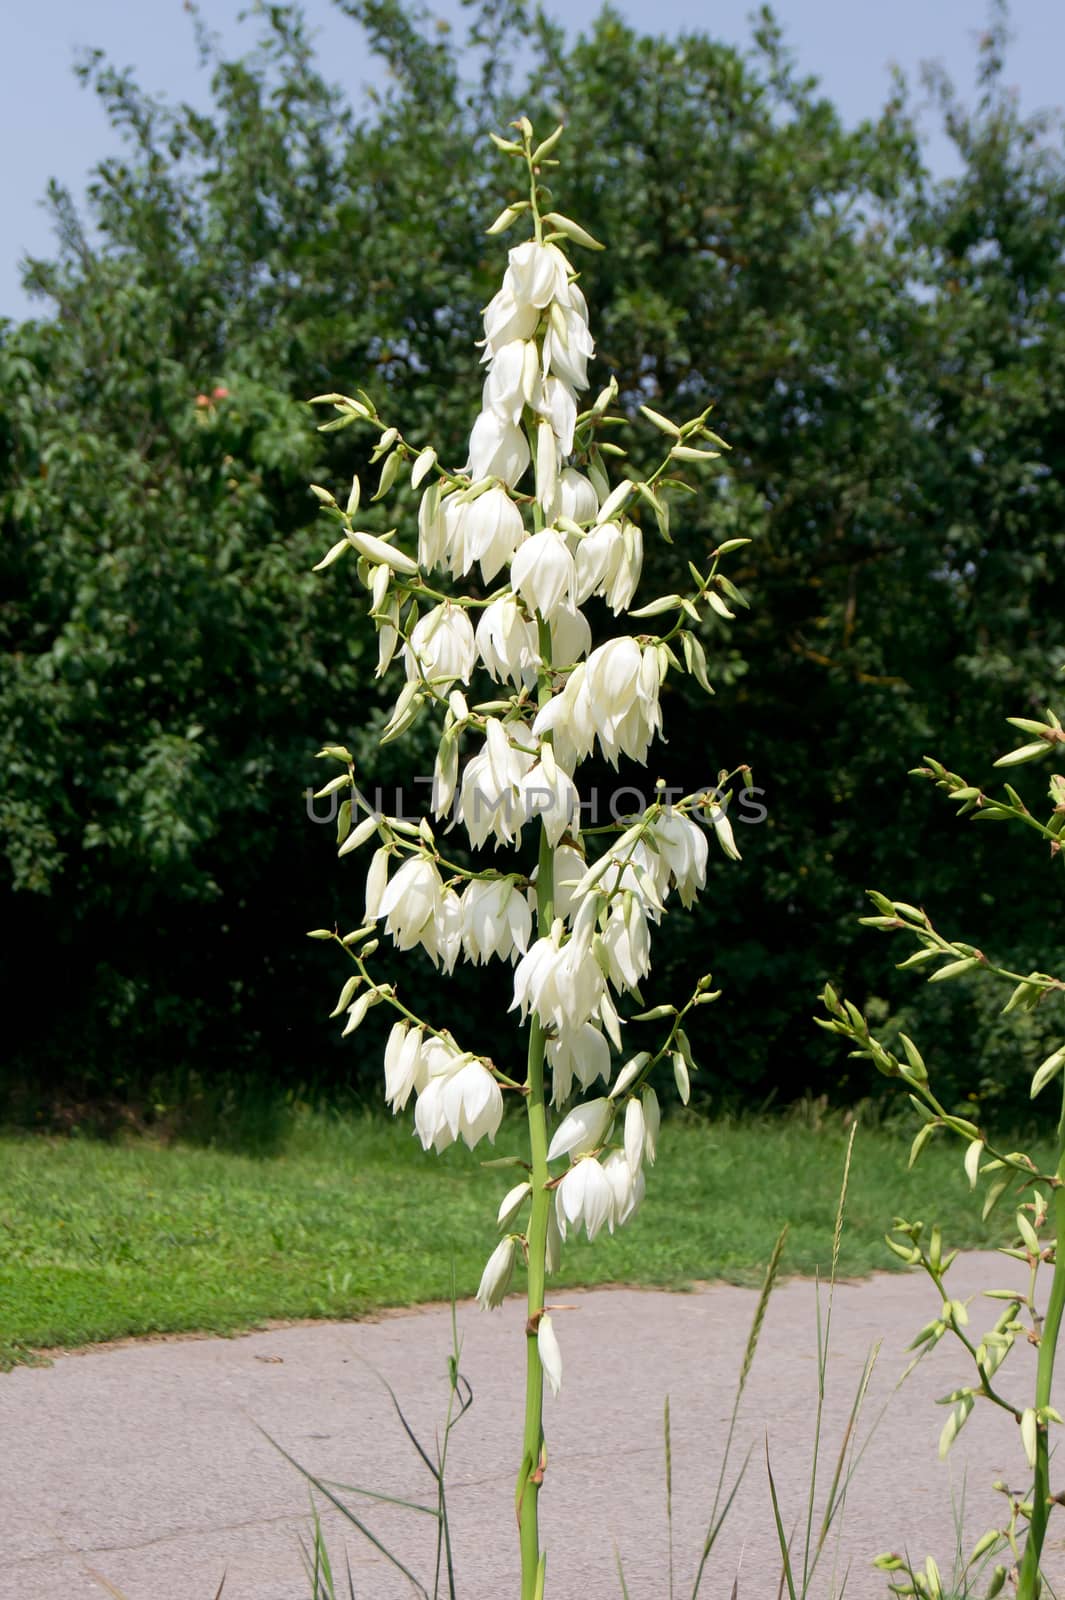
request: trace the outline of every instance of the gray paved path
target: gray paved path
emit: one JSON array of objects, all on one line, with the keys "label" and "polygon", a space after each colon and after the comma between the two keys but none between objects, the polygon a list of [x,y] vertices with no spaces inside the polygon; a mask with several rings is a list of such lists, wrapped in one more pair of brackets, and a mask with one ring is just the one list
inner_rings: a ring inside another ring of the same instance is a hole
[{"label": "gray paved path", "polygon": [[[445,1398],[450,1309],[431,1308],[374,1322],[300,1326],[235,1338],[144,1343],[57,1358],[51,1369],[20,1369],[0,1380],[0,1600],[101,1600],[100,1573],[133,1600],[210,1600],[225,1569],[227,1600],[301,1600],[306,1595],[296,1535],[308,1529],[306,1488],[261,1435],[258,1423],[315,1473],[408,1496],[426,1485],[368,1362],[389,1376],[416,1427],[431,1439]],[[753,1291],[715,1286],[687,1295],[621,1290],[563,1294],[555,1320],[565,1361],[565,1387],[546,1409],[550,1459],[542,1500],[551,1600],[616,1600],[615,1551],[623,1555],[632,1600],[664,1600],[668,1592],[661,1425],[664,1396],[672,1396],[676,1593],[688,1596],[754,1297]],[[975,1541],[1000,1502],[987,1485],[998,1476],[1014,1484],[1025,1475],[1016,1428],[1004,1414],[978,1407],[948,1464],[938,1462],[935,1445],[946,1412],[930,1402],[969,1377],[958,1354],[945,1341],[896,1393],[907,1341],[935,1312],[930,1285],[916,1277],[879,1276],[838,1287],[824,1430],[831,1444],[839,1440],[864,1354],[877,1339],[883,1343],[864,1423],[888,1405],[849,1491],[840,1561],[852,1563],[848,1600],[871,1600],[887,1592],[867,1561],[886,1547],[932,1550],[948,1571],[954,1544],[951,1503],[965,1490],[966,1538]],[[747,1392],[737,1463],[747,1442],[756,1443],[751,1467],[701,1591],[706,1600],[728,1600],[737,1569],[740,1600],[773,1600],[778,1570],[761,1441],[766,1427],[786,1521],[804,1507],[816,1390],[814,1286],[798,1279],[781,1285],[773,1300]],[[476,1404],[452,1437],[452,1503],[460,1600],[513,1600],[517,1593],[513,1484],[522,1364],[522,1303],[515,1299],[489,1317],[467,1303],[458,1308],[465,1370]],[[359,1600],[391,1600],[412,1591],[333,1517],[325,1518],[335,1557],[347,1546]],[[430,1574],[428,1520],[388,1508],[369,1519],[404,1550],[420,1574]],[[957,1295],[975,1292],[991,1259],[997,1283],[1010,1283],[1010,1262],[972,1255],[952,1270]],[[1059,1512],[1048,1571],[1065,1594],[1065,1512]],[[811,1593],[829,1594],[830,1551]]]}]

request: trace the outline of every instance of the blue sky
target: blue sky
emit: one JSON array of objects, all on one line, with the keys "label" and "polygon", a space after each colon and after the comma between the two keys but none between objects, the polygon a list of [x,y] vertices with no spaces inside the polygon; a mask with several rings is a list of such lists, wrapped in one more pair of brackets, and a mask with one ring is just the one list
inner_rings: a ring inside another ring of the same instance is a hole
[{"label": "blue sky", "polygon": [[[47,179],[55,175],[78,193],[93,162],[115,149],[115,140],[93,95],[79,87],[70,69],[77,52],[87,46],[101,46],[117,64],[134,66],[144,87],[203,104],[206,86],[197,65],[189,16],[182,0],[20,0],[7,6],[0,27],[0,135],[5,153],[0,236],[0,316],[23,316],[31,308],[19,285],[19,260],[27,253],[48,253],[49,223],[40,205]],[[850,120],[874,111],[885,96],[892,61],[913,74],[922,60],[940,59],[962,85],[971,84],[976,38],[989,13],[981,0],[779,0],[775,8],[804,69],[819,74],[826,90]],[[1027,110],[1060,106],[1065,94],[1060,65],[1065,57],[1065,9],[1060,0],[1013,0],[1011,14],[1014,39],[1007,76]],[[698,29],[741,44],[749,37],[748,8],[706,0],[615,0],[616,6],[634,25],[665,34]],[[306,12],[319,32],[319,49],[328,75],[347,84],[354,96],[370,74],[357,29],[326,0],[306,0]],[[201,12],[209,26],[235,47],[251,33],[237,21],[244,0],[202,0]],[[547,9],[563,16],[572,32],[585,27],[600,9],[599,0],[548,0]],[[459,0],[436,0],[432,10],[460,27],[465,14]],[[932,159],[941,167],[948,158],[942,142],[932,144]]]}]

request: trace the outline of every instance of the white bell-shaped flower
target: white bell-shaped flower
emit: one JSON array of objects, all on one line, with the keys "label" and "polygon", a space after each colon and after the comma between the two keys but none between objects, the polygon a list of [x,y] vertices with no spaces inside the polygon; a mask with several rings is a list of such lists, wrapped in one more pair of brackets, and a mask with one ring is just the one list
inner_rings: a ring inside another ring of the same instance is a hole
[{"label": "white bell-shaped flower", "polygon": [[585,680],[597,724],[605,721],[616,722],[626,714],[637,695],[642,659],[640,644],[633,637],[621,636],[609,640],[592,652],[587,662]]},{"label": "white bell-shaped flower", "polygon": [[574,1159],[598,1148],[603,1144],[614,1117],[616,1109],[615,1103],[604,1096],[573,1107],[558,1126],[551,1140],[547,1155],[548,1163],[567,1155]]},{"label": "white bell-shaped flower", "polygon": [[453,501],[449,499],[441,501],[435,484],[423,492],[419,506],[418,525],[419,530],[418,549],[418,564],[427,573],[445,562],[448,540],[448,534],[444,507]]},{"label": "white bell-shaped flower", "polygon": [[562,1361],[560,1348],[554,1331],[551,1317],[546,1313],[541,1315],[537,1327],[537,1345],[539,1357],[544,1374],[551,1388],[553,1395],[558,1396],[562,1382]]},{"label": "white bell-shaped flower", "polygon": [[511,569],[511,580],[514,588],[532,609],[548,620],[560,609],[572,609],[575,603],[573,593],[575,578],[574,560],[563,535],[553,528],[546,528],[527,539],[516,552]]},{"label": "white bell-shaped flower", "polygon": [[610,980],[616,990],[636,989],[650,970],[650,936],[645,909],[638,894],[630,893],[612,903],[602,935],[602,941],[608,958]]},{"label": "white bell-shaped flower", "polygon": [[593,952],[591,938],[574,934],[565,944],[561,944],[563,926],[559,920],[550,934],[537,940],[518,964],[515,973],[513,1008],[519,1006],[524,1021],[531,1007],[544,1024],[550,1024],[558,1030],[578,1027],[595,1016],[605,992],[605,979]]},{"label": "white bell-shaped flower", "polygon": [[500,1087],[483,1063],[470,1058],[456,1073],[445,1080],[443,1095],[444,1112],[454,1137],[461,1137],[470,1150],[485,1135],[493,1143],[502,1119],[503,1103]]},{"label": "white bell-shaped flower", "polygon": [[443,892],[434,923],[435,937],[424,936],[422,942],[430,956],[448,975],[452,972],[462,950],[462,904],[458,893],[451,887]]},{"label": "white bell-shaped flower", "polygon": [[612,1231],[615,1214],[615,1196],[611,1183],[598,1160],[591,1156],[584,1156],[576,1161],[563,1177],[555,1192],[555,1210],[561,1237],[566,1239],[569,1227],[578,1232],[583,1226],[589,1241],[593,1240],[605,1224],[609,1224]]},{"label": "white bell-shaped flower", "polygon": [[586,664],[585,684],[591,717],[601,747],[608,760],[616,767],[619,755],[623,754],[644,765],[652,738],[662,728],[658,694],[661,677],[661,668],[657,651],[653,646],[642,651],[636,639],[623,636],[611,640],[593,651]]},{"label": "white bell-shaped flower", "polygon": [[529,386],[527,378],[531,358],[532,374],[536,374],[536,347],[534,342],[518,339],[502,345],[491,359],[483,388],[483,405],[506,421],[516,424],[520,424]]},{"label": "white bell-shaped flower", "polygon": [[530,463],[530,449],[525,435],[517,425],[500,418],[494,411],[486,410],[480,413],[471,432],[468,459],[465,470],[475,482],[487,477],[499,478],[510,488],[514,488]]},{"label": "white bell-shaped flower", "polygon": [[486,354],[490,359],[494,358],[503,347],[512,342],[530,340],[535,332],[540,318],[540,309],[527,300],[519,301],[504,278],[504,284],[489,303],[484,312],[484,322]]},{"label": "white bell-shaped flower", "polygon": [[582,525],[593,523],[599,512],[599,498],[589,477],[574,467],[566,467],[560,475],[559,489],[561,513],[570,520]]},{"label": "white bell-shaped flower", "polygon": [[552,668],[558,670],[570,667],[590,650],[592,641],[591,628],[583,612],[576,608],[559,608],[550,619],[551,653]]},{"label": "white bell-shaped flower", "polygon": [[622,520],[620,541],[614,546],[604,574],[602,593],[615,616],[629,608],[642,575],[643,559],[643,535],[637,524],[627,520]]},{"label": "white bell-shaped flower", "polygon": [[467,613],[464,609],[446,602],[423,614],[412,629],[409,643],[404,646],[403,653],[408,681],[421,679],[446,687],[457,680],[466,683],[470,682],[477,655],[474,630]]},{"label": "white bell-shaped flower", "polygon": [[646,1138],[645,1120],[642,1102],[633,1096],[628,1102],[626,1107],[624,1129],[624,1152],[625,1158],[633,1174],[639,1171],[642,1167]]},{"label": "white bell-shaped flower", "polygon": [[633,870],[630,876],[637,879],[636,883],[626,882],[625,887],[630,888],[638,895],[652,919],[659,920],[669,885],[669,868],[661,853],[652,849],[646,840],[640,840],[632,852],[631,866]]},{"label": "white bell-shaped flower", "polygon": [[508,250],[508,266],[504,276],[503,289],[510,292],[518,305],[530,305],[542,310],[553,300],[566,307],[572,300],[569,283],[570,267],[566,258],[556,244],[542,245],[532,239]]},{"label": "white bell-shaped flower", "polygon": [[605,586],[607,570],[622,539],[620,527],[616,522],[608,522],[595,527],[579,542],[575,556],[576,576],[576,595],[579,604],[583,604],[590,596],[601,593]]},{"label": "white bell-shaped flower", "polygon": [[581,853],[570,845],[562,844],[555,851],[553,882],[555,915],[566,920],[570,919],[576,907],[572,890],[583,878],[587,869],[587,863]]},{"label": "white bell-shaped flower", "polygon": [[464,571],[468,571],[475,561],[480,563],[484,581],[488,584],[511,558],[526,533],[520,511],[502,487],[493,487],[484,492],[467,506],[464,522]]},{"label": "white bell-shaped flower", "polygon": [[[482,660],[491,677],[497,681],[509,680],[518,688],[535,682],[537,659],[537,632],[535,624],[528,622],[513,594],[508,594],[484,607],[476,629],[475,640]],[[564,625],[569,613],[559,612]]]},{"label": "white bell-shaped flower", "polygon": [[524,820],[541,819],[550,844],[557,845],[563,834],[578,829],[580,814],[580,798],[574,782],[552,757],[550,746],[544,745],[542,760],[531,767],[521,782]]},{"label": "white bell-shaped flower", "polygon": [[653,826],[654,839],[675,883],[683,905],[688,908],[693,904],[697,891],[705,885],[708,854],[708,843],[703,830],[690,818],[674,811],[667,811],[657,818]]},{"label": "white bell-shaped flower", "polygon": [[404,1108],[412,1091],[421,1091],[427,1080],[427,1069],[421,1055],[421,1048],[424,1038],[422,1030],[399,1020],[391,1030],[386,1044],[384,1061],[386,1101],[396,1113]]},{"label": "white bell-shaped flower", "polygon": [[484,1136],[493,1142],[502,1118],[503,1107],[501,1091],[493,1076],[478,1059],[458,1051],[452,1042],[437,1038],[424,1048],[429,1076],[415,1106],[415,1127],[424,1149],[432,1146],[439,1152],[460,1137],[470,1150]]},{"label": "white bell-shaped flower", "polygon": [[619,1226],[627,1222],[639,1207],[645,1192],[645,1181],[641,1168],[634,1173],[623,1151],[612,1151],[602,1164],[604,1172],[612,1190],[614,1203],[614,1222]]},{"label": "white bell-shaped flower", "polygon": [[388,881],[388,871],[391,852],[387,846],[381,846],[375,852],[368,870],[366,883],[364,921],[368,923],[376,920],[382,915],[381,904]]},{"label": "white bell-shaped flower", "polygon": [[416,855],[404,862],[382,892],[376,916],[385,918],[386,929],[399,949],[406,950],[424,942],[427,935],[435,946],[435,919],[440,910],[443,897],[443,886],[435,864],[424,856]]},{"label": "white bell-shaped flower", "polygon": [[487,1310],[499,1307],[504,1299],[512,1277],[515,1259],[516,1242],[512,1235],[508,1235],[496,1247],[490,1256],[483,1271],[476,1297],[482,1309]]},{"label": "white bell-shaped flower", "polygon": [[521,787],[522,780],[534,763],[534,755],[516,747],[511,741],[503,724],[496,718],[487,718],[486,723],[486,740],[481,752],[468,763],[463,773],[456,816],[464,825],[472,843],[479,847],[494,833],[497,843],[512,842],[521,829],[525,816]]},{"label": "white bell-shaped flower", "polygon": [[602,1032],[594,1023],[589,1021],[576,1028],[563,1028],[547,1043],[546,1052],[552,1071],[552,1103],[557,1106],[564,1104],[570,1094],[574,1080],[587,1090],[598,1078],[608,1082],[610,1076],[611,1056],[610,1044]]},{"label": "white bell-shaped flower", "polygon": [[577,412],[576,398],[573,389],[559,377],[551,376],[543,380],[537,407],[540,414],[549,421],[558,443],[559,455],[566,456],[572,451]]},{"label": "white bell-shaped flower", "polygon": [[539,736],[551,731],[553,738],[553,748],[557,762],[569,772],[589,754],[593,746],[597,731],[590,699],[585,688],[586,662],[580,662],[572,671],[561,693],[555,695],[539,710],[533,723],[533,733]]},{"label": "white bell-shaped flower", "polygon": [[629,608],[642,574],[643,554],[642,533],[636,524],[628,521],[602,523],[580,541],[576,555],[576,591],[579,604],[593,594],[603,596],[615,615]]},{"label": "white bell-shaped flower", "polygon": [[[588,384],[587,362],[594,353],[594,341],[589,331],[586,311],[574,303],[552,315],[544,336],[542,357],[544,374],[554,373],[576,390],[584,390]],[[575,301],[579,291],[574,283],[569,288],[571,300]]]},{"label": "white bell-shaped flower", "polygon": [[532,913],[528,900],[511,877],[471,880],[462,897],[462,941],[467,957],[476,964],[483,964],[493,957],[515,960],[526,951],[532,931]]}]

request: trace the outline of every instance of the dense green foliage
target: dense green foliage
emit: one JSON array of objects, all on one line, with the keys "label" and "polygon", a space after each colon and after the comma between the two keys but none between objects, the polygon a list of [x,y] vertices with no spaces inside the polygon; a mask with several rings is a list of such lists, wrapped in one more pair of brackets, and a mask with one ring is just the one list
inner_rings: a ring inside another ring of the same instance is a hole
[{"label": "dense green foliage", "polygon": [[1065,653],[1065,321],[1065,171],[1051,130],[1020,120],[1002,77],[1003,28],[986,36],[974,109],[935,86],[960,163],[949,182],[929,176],[902,89],[876,120],[852,130],[796,69],[767,14],[747,56],[705,37],[643,40],[609,12],[572,47],[550,23],[484,0],[464,52],[400,0],[342,0],[378,84],[361,115],[317,74],[297,11],[269,6],[261,48],[245,61],[214,60],[211,114],[154,102],[97,58],[84,71],[125,137],[125,157],[100,165],[83,210],[56,190],[57,255],[28,267],[45,315],[0,329],[0,721],[5,919],[15,934],[6,980],[9,1081],[63,1099],[216,1098],[244,1080],[281,1085],[351,1082],[374,1053],[341,1051],[325,1018],[335,973],[302,929],[359,913],[358,867],[334,865],[328,828],[309,823],[303,796],[323,737],[355,748],[368,780],[395,781],[391,752],[373,748],[384,700],[371,675],[373,643],[344,573],[309,574],[326,543],[306,481],[340,482],[364,464],[364,439],[317,433],[307,396],[362,384],[413,440],[430,436],[461,459],[479,388],[472,347],[503,253],[483,232],[511,180],[482,135],[523,109],[541,126],[567,121],[564,205],[609,246],[584,272],[603,373],[614,372],[624,400],[687,415],[711,400],[734,452],[699,512],[649,564],[648,590],[727,531],[757,535],[740,578],[753,609],[705,631],[717,699],[671,684],[661,773],[689,788],[745,758],[765,792],[766,824],[738,828],[744,867],[716,871],[692,923],[664,937],[658,994],[711,965],[726,994],[700,1030],[704,1091],[787,1099],[809,1088],[865,1094],[864,1069],[848,1081],[807,1020],[826,977],[883,1016],[919,1003],[944,1038],[971,1038],[955,1075],[993,1098],[1020,1082],[1017,1034],[987,1017],[976,1031],[964,982],[914,997],[879,943],[853,929],[864,885],[906,884],[943,926],[1045,960],[1063,929],[1026,926],[1024,854],[989,830],[958,851],[952,816],[903,776],[928,748],[977,781],[989,770],[999,718],[1042,704]]},{"label": "dense green foliage", "polygon": [[[40,1346],[74,1346],[133,1334],[242,1328],[271,1317],[357,1317],[382,1306],[448,1299],[453,1271],[459,1296],[475,1292],[486,1256],[486,1212],[509,1188],[510,1173],[487,1174],[464,1146],[428,1160],[406,1128],[379,1118],[304,1114],[293,1120],[281,1151],[268,1159],[185,1146],[0,1136],[0,1212],[11,1235],[0,1270],[0,1368]],[[847,1137],[836,1118],[817,1128],[797,1117],[766,1122],[665,1123],[661,1160],[638,1218],[612,1238],[568,1243],[559,1284],[618,1282],[675,1287],[709,1279],[752,1284],[760,1280],[787,1207],[786,1273],[827,1273]],[[998,1244],[1007,1238],[1012,1219],[997,1212],[983,1225],[977,1218],[957,1151],[935,1144],[912,1171],[905,1171],[905,1142],[885,1130],[861,1129],[856,1141],[839,1266],[845,1276],[899,1265],[882,1244],[896,1205],[915,1215],[936,1211],[950,1246]],[[502,1127],[497,1149],[517,1153],[523,1144],[517,1119]],[[749,1173],[764,1166],[774,1171],[775,1183],[750,1185]]]}]

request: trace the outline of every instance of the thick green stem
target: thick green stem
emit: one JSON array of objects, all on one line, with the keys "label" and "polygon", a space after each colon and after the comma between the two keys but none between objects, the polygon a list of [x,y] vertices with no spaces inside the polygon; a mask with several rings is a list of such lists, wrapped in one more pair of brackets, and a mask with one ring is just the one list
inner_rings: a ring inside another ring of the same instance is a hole
[{"label": "thick green stem", "polygon": [[[1051,1404],[1051,1392],[1057,1346],[1065,1307],[1065,1091],[1063,1091],[1063,1110],[1059,1125],[1057,1178],[1063,1184],[1053,1190],[1052,1208],[1055,1226],[1055,1262],[1049,1298],[1040,1336],[1036,1383],[1035,1406],[1037,1410]],[[1048,1425],[1044,1421],[1038,1428],[1031,1520],[1018,1580],[1017,1600],[1038,1600],[1041,1590],[1039,1570],[1050,1510],[1049,1455]]]},{"label": "thick green stem", "polygon": [[531,1166],[532,1201],[528,1233],[528,1319],[526,1329],[526,1397],[522,1460],[518,1490],[518,1513],[522,1571],[521,1600],[535,1600],[539,1559],[538,1498],[542,1477],[542,1443],[543,1375],[537,1336],[538,1323],[544,1307],[547,1233],[551,1195],[548,1187],[546,1106],[544,1096],[544,1035],[540,1024],[534,1020],[529,1043],[527,1107]]},{"label": "thick green stem", "polygon": [[[548,1142],[545,1091],[545,1034],[536,1013],[532,1014],[528,1052],[526,1109],[528,1121],[532,1197],[527,1239],[528,1318],[526,1328],[526,1398],[522,1461],[518,1479],[517,1504],[522,1571],[521,1600],[536,1600],[541,1559],[539,1546],[538,1497],[543,1475],[543,1372],[536,1331],[544,1308],[547,1236],[551,1197],[547,1159]],[[537,936],[548,936],[554,917],[554,850],[541,823],[537,885]],[[550,698],[550,633],[543,621],[539,621],[539,644],[545,666],[539,688],[540,705]]]}]

